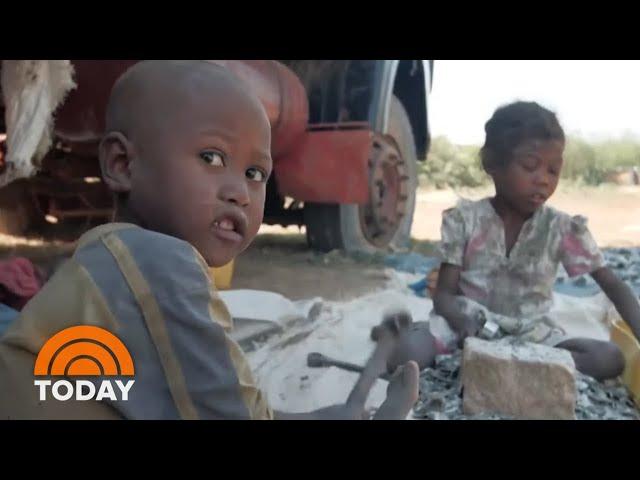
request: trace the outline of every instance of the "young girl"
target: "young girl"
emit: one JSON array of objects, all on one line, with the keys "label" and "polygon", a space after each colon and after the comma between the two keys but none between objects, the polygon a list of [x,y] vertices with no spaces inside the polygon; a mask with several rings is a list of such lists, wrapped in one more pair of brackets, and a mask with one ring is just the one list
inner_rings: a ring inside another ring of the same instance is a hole
[{"label": "young girl", "polygon": [[624,358],[614,343],[584,338],[568,338],[563,330],[547,315],[552,304],[552,291],[559,264],[563,265],[570,276],[589,274],[596,281],[638,338],[640,338],[640,306],[632,291],[605,266],[604,259],[588,229],[584,218],[563,213],[545,205],[556,189],[563,163],[564,133],[554,113],[533,102],[517,102],[499,108],[485,126],[486,140],[481,152],[482,166],[494,181],[496,196],[473,202],[465,202],[443,213],[441,246],[443,259],[434,300],[434,312],[443,317],[462,342],[465,337],[478,335],[486,318],[493,318],[503,332],[527,340],[569,350],[579,371],[599,379],[617,377],[624,370]]}]

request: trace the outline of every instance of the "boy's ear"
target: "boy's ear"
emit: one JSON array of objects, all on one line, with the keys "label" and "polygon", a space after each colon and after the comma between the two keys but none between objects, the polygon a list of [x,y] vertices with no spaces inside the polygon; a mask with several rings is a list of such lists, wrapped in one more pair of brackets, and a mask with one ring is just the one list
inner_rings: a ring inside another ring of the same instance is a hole
[{"label": "boy's ear", "polygon": [[109,189],[114,192],[121,193],[129,192],[131,188],[131,163],[133,159],[133,146],[129,140],[120,132],[109,132],[101,141],[99,147],[99,160],[103,178]]}]

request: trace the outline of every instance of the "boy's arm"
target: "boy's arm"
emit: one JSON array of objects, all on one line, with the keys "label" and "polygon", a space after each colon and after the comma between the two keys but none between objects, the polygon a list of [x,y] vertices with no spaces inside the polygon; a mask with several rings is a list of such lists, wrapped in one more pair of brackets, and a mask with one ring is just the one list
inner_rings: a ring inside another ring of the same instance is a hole
[{"label": "boy's arm", "polygon": [[302,413],[288,413],[276,411],[274,413],[275,420],[362,420],[368,418],[368,413],[365,411],[355,411],[346,404],[338,404],[310,412]]},{"label": "boy's arm", "polygon": [[607,267],[603,267],[591,273],[592,278],[597,282],[600,287],[611,301],[622,318],[629,326],[638,340],[640,340],[640,305],[636,296],[627,284],[621,280]]},{"label": "boy's arm", "polygon": [[301,419],[314,420],[358,420],[367,419],[369,415],[365,408],[366,401],[373,386],[379,377],[387,371],[389,359],[398,346],[398,338],[410,328],[412,322],[411,315],[405,311],[385,313],[383,321],[376,329],[376,345],[360,374],[345,403],[331,406],[303,414],[288,414],[281,412],[274,412],[275,419],[294,420]]}]

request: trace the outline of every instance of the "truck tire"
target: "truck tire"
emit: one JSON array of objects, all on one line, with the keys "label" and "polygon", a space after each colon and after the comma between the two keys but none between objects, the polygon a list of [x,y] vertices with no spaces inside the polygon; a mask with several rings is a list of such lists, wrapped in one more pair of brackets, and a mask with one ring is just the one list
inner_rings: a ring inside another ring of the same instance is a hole
[{"label": "truck tire", "polygon": [[[389,231],[381,233],[368,220],[371,216],[372,202],[366,205],[348,204],[329,204],[305,203],[304,216],[308,242],[312,248],[325,252],[335,249],[343,249],[347,251],[359,251],[372,252],[384,250],[396,251],[406,249],[409,245],[415,207],[418,172],[416,148],[410,121],[405,109],[400,101],[393,95],[390,105],[388,128],[387,134],[395,141],[400,158],[394,178],[402,177],[401,195],[402,199],[391,206],[397,209],[399,220]],[[375,179],[371,172],[372,184]]]}]

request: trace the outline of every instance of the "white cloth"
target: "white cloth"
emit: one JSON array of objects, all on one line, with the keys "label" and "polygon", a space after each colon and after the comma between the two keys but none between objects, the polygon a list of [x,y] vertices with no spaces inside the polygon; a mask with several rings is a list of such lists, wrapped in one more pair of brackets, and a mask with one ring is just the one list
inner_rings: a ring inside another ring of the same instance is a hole
[{"label": "white cloth", "polygon": [[7,143],[6,170],[0,177],[0,188],[16,179],[29,177],[33,174],[39,162],[51,147],[52,139],[53,114],[68,92],[76,86],[73,80],[73,67],[69,60],[3,60],[1,80],[7,131]]}]

